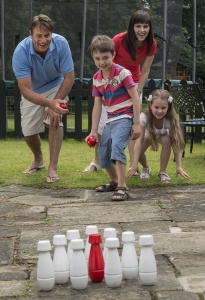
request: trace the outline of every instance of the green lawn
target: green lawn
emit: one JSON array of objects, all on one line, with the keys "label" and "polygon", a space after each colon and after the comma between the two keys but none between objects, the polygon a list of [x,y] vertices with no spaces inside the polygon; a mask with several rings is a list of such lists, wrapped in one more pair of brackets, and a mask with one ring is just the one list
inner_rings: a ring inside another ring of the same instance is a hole
[{"label": "green lawn", "polygon": [[[23,171],[29,166],[32,160],[32,156],[23,139],[7,139],[5,140],[0,140],[0,161],[1,167],[0,184],[4,186],[13,184],[27,186],[31,186],[39,188],[50,188],[55,189],[74,188],[93,189],[102,183],[108,183],[108,177],[105,170],[92,173],[82,173],[82,170],[92,161],[94,153],[94,149],[88,147],[84,141],[78,142],[70,139],[64,140],[59,160],[58,171],[61,181],[49,186],[45,181],[47,173],[47,169],[31,175],[25,175],[21,173]],[[167,170],[167,173],[172,177],[171,185],[186,185],[205,184],[205,159],[205,147],[204,142],[201,144],[194,143],[194,147],[192,155],[189,152],[189,142],[186,146],[186,153],[184,158],[182,158],[182,164],[183,168],[191,177],[188,181],[180,176],[176,178],[175,173],[175,164],[173,161],[173,154],[170,160]],[[128,187],[153,187],[162,186],[157,175],[159,168],[159,158],[160,152],[155,152],[148,149],[147,156],[152,170],[151,179],[149,180],[141,180],[135,177],[126,180]],[[49,159],[48,152],[48,144],[46,140],[42,140],[42,147],[44,155],[44,162],[47,168]],[[126,153],[128,154],[127,148]]]}]

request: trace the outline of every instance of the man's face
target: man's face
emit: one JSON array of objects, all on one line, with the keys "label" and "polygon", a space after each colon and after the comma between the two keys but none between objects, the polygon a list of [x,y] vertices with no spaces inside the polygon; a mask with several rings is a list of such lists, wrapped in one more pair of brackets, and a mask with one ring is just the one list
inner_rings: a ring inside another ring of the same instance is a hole
[{"label": "man's face", "polygon": [[32,39],[35,51],[40,54],[46,53],[50,45],[52,38],[52,32],[42,27],[34,27],[32,35],[30,32],[30,35]]}]

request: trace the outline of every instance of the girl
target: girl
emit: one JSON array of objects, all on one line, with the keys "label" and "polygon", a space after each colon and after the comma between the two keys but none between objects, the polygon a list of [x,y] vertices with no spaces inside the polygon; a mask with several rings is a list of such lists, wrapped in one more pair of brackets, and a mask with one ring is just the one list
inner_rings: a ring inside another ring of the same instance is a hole
[{"label": "girl", "polygon": [[128,171],[127,178],[132,177],[135,173],[137,169],[138,161],[140,162],[143,168],[140,177],[142,179],[150,179],[150,174],[151,170],[148,165],[145,152],[150,145],[152,150],[158,150],[158,143],[162,146],[160,158],[160,170],[158,174],[159,178],[162,183],[169,183],[172,179],[166,174],[166,170],[171,152],[171,148],[173,149],[176,163],[176,175],[180,174],[182,176],[186,178],[190,178],[188,174],[181,168],[181,158],[180,151],[183,151],[184,147],[184,140],[177,114],[173,105],[173,99],[168,91],[157,89],[148,97],[148,108],[143,112],[141,112],[140,117],[141,133],[140,138],[136,141],[134,149],[134,157],[131,169]]}]

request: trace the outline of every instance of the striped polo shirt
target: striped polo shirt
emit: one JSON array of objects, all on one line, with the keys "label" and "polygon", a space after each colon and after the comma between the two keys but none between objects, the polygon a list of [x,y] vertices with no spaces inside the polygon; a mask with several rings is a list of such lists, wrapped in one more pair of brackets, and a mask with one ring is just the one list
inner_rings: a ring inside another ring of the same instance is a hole
[{"label": "striped polo shirt", "polygon": [[134,86],[135,86],[132,76],[130,71],[121,66],[117,64],[113,63],[112,65],[110,74],[108,79],[104,79],[101,71],[100,70],[94,75],[93,80],[93,84],[92,97],[104,97],[105,105],[107,113],[107,123],[111,121],[116,120],[122,118],[133,118],[133,106],[132,101],[129,94],[127,90]]}]

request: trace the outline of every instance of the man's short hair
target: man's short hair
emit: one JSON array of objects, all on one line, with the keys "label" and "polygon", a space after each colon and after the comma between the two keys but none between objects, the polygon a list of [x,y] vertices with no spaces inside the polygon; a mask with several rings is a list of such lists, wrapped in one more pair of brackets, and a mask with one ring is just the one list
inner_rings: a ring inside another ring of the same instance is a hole
[{"label": "man's short hair", "polygon": [[39,14],[41,15],[34,16],[30,25],[30,30],[31,34],[33,33],[33,29],[36,27],[43,28],[51,32],[53,32],[54,28],[54,25],[52,20],[47,16],[43,14]]}]

